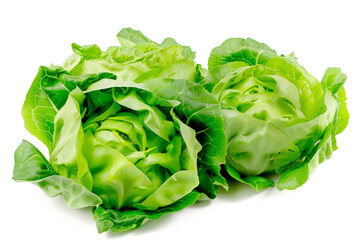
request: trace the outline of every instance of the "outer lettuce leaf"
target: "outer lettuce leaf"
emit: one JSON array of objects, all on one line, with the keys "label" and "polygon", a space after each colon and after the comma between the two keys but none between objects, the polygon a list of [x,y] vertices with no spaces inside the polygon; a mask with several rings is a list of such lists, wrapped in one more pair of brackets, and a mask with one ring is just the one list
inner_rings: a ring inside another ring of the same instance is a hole
[{"label": "outer lettuce leaf", "polygon": [[132,47],[138,44],[154,43],[154,42],[142,34],[141,31],[137,30],[134,30],[130,28],[123,28],[117,35],[117,37],[122,46],[127,47]]},{"label": "outer lettuce leaf", "polygon": [[37,185],[50,197],[55,197],[62,194],[65,204],[72,208],[80,208],[92,206],[98,206],[103,202],[99,197],[88,190],[80,184],[57,174],[49,163],[41,153],[31,144],[24,140],[22,142],[15,152],[15,163],[13,175],[13,180],[32,182]]},{"label": "outer lettuce leaf", "polygon": [[220,45],[220,46],[213,49],[210,55],[208,63],[208,68],[211,69],[219,65],[222,65],[231,62],[235,62],[240,61],[248,63],[250,65],[263,64],[267,62],[271,58],[277,55],[275,51],[267,46],[266,44],[260,43],[250,38],[245,39],[237,38],[230,38]]},{"label": "outer lettuce leaf", "polygon": [[241,67],[250,66],[260,64],[264,64],[272,58],[272,57],[277,56],[276,52],[263,43],[260,43],[250,38],[245,39],[237,38],[230,38],[223,43],[218,47],[214,48],[211,53],[208,62],[208,68],[211,75],[215,84],[226,75]]},{"label": "outer lettuce leaf", "polygon": [[[27,94],[25,102],[23,106],[22,115],[24,119],[26,129],[32,134],[41,140],[50,150],[53,136],[53,120],[56,114],[57,110],[54,103],[50,99],[42,87],[48,82],[57,82],[57,75],[63,70],[60,68],[54,68],[48,73],[48,68],[40,67],[39,71],[32,84]],[[49,80],[50,81],[46,81],[45,78]]]},{"label": "outer lettuce leaf", "polygon": [[304,184],[308,179],[310,171],[315,169],[317,165],[330,157],[333,150],[332,146],[333,144],[331,136],[331,131],[334,126],[330,125],[320,142],[317,144],[316,148],[312,151],[311,155],[306,158],[305,161],[296,164],[286,170],[281,176],[277,185],[278,189],[281,190],[285,189],[292,190],[297,188]]},{"label": "outer lettuce leaf", "polygon": [[259,191],[266,188],[275,186],[274,185],[274,182],[271,180],[261,176],[255,176],[241,177],[241,176],[231,165],[227,164],[226,163],[225,168],[227,173],[234,179],[240,182],[248,185],[252,187],[254,190]]},{"label": "outer lettuce leaf", "polygon": [[199,198],[200,194],[196,192],[192,192],[187,195],[173,204],[162,208],[156,211],[140,210],[130,210],[118,211],[111,209],[105,209],[101,206],[93,209],[94,217],[99,233],[105,232],[109,230],[114,232],[118,232],[137,229],[143,224],[149,220],[155,220],[159,218],[165,214],[176,212],[181,210],[186,207],[195,203]]},{"label": "outer lettuce leaf", "polygon": [[[135,46],[137,45],[146,44],[150,44],[159,45],[165,48],[168,47],[180,45],[172,38],[166,38],[161,44],[157,44],[157,43],[151,40],[141,33],[141,31],[130,29],[132,28],[123,28],[117,35],[117,37],[122,47],[126,47],[130,48]],[[180,46],[183,48],[182,53],[184,57],[189,59],[194,60],[195,56],[195,52],[192,51],[190,47],[186,46]]]},{"label": "outer lettuce leaf", "polygon": [[110,72],[116,75],[118,79],[122,79],[126,81],[142,82],[155,78],[168,77],[182,79],[187,79],[195,82],[196,66],[194,62],[195,53],[189,47],[179,45],[174,39],[168,38],[163,41],[163,43],[159,44],[149,39],[140,32],[129,28],[126,28],[121,30],[117,36],[122,46],[120,47],[114,46],[109,48],[103,53],[97,45],[80,46],[76,44],[72,44],[74,54],[65,61],[63,67],[73,75],[80,76],[78,75],[93,73]]},{"label": "outer lettuce leaf", "polygon": [[38,73],[33,82],[26,96],[22,111],[22,116],[23,116],[26,129],[44,143],[48,147],[49,151],[52,151],[52,143],[54,135],[54,118],[59,109],[65,104],[68,94],[77,86],[85,90],[90,84],[104,78],[114,79],[114,75],[110,73],[91,74],[79,76],[72,76],[68,74],[59,66],[45,67],[41,66],[39,69]]},{"label": "outer lettuce leaf", "polygon": [[338,100],[340,104],[340,107],[337,114],[337,120],[332,124],[336,124],[335,129],[336,127],[336,134],[342,133],[348,124],[349,117],[349,113],[346,106],[346,97],[345,90],[343,86],[347,78],[347,76],[343,73],[342,73],[340,68],[328,68],[325,73],[321,82],[322,86],[324,90],[328,90],[332,92]]},{"label": "outer lettuce leaf", "polygon": [[[285,171],[278,182],[278,189],[294,189],[304,184],[307,180],[309,176],[309,172],[315,169],[317,165],[330,157],[333,151],[337,149],[335,136],[346,128],[349,118],[349,114],[346,108],[345,101],[346,100],[345,93],[343,86],[346,80],[346,75],[342,73],[339,68],[329,68],[325,73],[321,83],[325,92],[324,99],[324,104],[320,108],[324,109],[319,111],[324,113],[317,117],[318,124],[328,122],[327,128],[310,154],[306,156],[305,160],[294,165]],[[340,96],[336,93],[340,92]]]},{"label": "outer lettuce leaf", "polygon": [[52,167],[38,149],[31,144],[24,139],[16,150],[14,154],[15,164],[13,172],[13,177],[15,180],[28,181],[33,181],[45,178],[52,175],[56,174]]}]

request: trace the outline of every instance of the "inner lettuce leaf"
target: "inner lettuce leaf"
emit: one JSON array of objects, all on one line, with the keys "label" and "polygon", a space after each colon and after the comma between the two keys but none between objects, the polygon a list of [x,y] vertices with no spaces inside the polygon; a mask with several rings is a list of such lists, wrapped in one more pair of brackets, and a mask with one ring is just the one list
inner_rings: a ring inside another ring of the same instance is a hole
[{"label": "inner lettuce leaf", "polygon": [[338,68],[328,68],[321,82],[307,72],[296,60],[293,54],[279,56],[273,49],[252,39],[231,38],[212,50],[208,63],[209,72],[201,82],[222,104],[224,123],[224,128],[227,140],[227,152],[225,169],[230,176],[259,190],[268,187],[274,186],[274,182],[269,179],[269,174],[282,174],[277,185],[278,189],[295,189],[306,182],[310,171],[330,156],[333,151],[337,149],[335,136],[345,129],[349,118],[349,114],[346,108],[346,97],[343,85],[347,76]]}]

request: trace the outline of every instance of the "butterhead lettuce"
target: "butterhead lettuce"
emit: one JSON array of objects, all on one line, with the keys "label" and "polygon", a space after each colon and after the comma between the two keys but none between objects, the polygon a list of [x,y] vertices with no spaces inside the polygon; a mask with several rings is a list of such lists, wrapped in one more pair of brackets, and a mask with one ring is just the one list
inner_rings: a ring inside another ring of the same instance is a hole
[{"label": "butterhead lettuce", "polygon": [[[66,204],[73,208],[92,207],[99,232],[110,230],[117,231],[136,229],[149,219],[156,219],[165,214],[181,210],[197,201],[201,195],[212,199],[217,195],[219,185],[226,188],[226,181],[220,174],[220,165],[225,163],[225,139],[221,109],[219,102],[199,84],[194,83],[198,68],[193,61],[194,55],[190,48],[181,46],[171,39],[166,40],[160,45],[148,39],[139,32],[131,29],[123,29],[118,36],[122,46],[109,48],[106,52],[102,52],[96,45],[86,46],[73,45],[74,54],[64,62],[64,66],[41,67],[27,95],[22,112],[26,128],[49,148],[49,161],[31,144],[24,140],[15,153],[14,180],[29,181],[41,187],[48,196],[53,197],[62,195]],[[220,143],[220,148],[212,147]]]},{"label": "butterhead lettuce", "polygon": [[278,189],[294,189],[305,183],[311,170],[330,156],[333,151],[337,149],[335,136],[343,131],[347,125],[349,116],[346,106],[346,97],[343,85],[347,76],[338,68],[328,68],[321,82],[307,72],[296,60],[293,54],[279,56],[275,51],[264,44],[251,39],[234,38],[227,40],[222,44],[212,50],[208,63],[209,73],[204,83],[209,86],[213,94],[223,105],[224,128],[227,140],[226,170],[234,178],[249,185],[258,190],[274,185],[273,181],[267,178],[266,174],[276,173],[282,175],[277,185]]},{"label": "butterhead lettuce", "polygon": [[73,54],[60,66],[41,67],[28,92],[23,106],[22,113],[26,129],[46,145],[49,152],[49,160],[32,144],[24,140],[15,152],[15,163],[13,174],[14,180],[31,182],[38,186],[50,197],[62,196],[66,204],[72,208],[91,207],[98,231],[124,231],[138,228],[148,220],[155,220],[165,214],[175,212],[193,204],[200,199],[214,199],[219,191],[219,187],[228,188],[226,177],[231,177],[258,190],[276,185],[269,175],[279,174],[278,189],[295,189],[307,181],[310,171],[326,159],[337,149],[336,136],[346,128],[349,118],[344,87],[346,76],[339,68],[328,68],[320,82],[306,71],[297,61],[293,54],[280,56],[268,46],[251,39],[230,38],[211,52],[207,70],[194,62],[195,54],[190,47],[180,45],[170,37],[159,43],[154,42],[138,31],[124,27],[117,36],[121,46],[113,46],[104,51],[96,45],[86,45],[72,44]]}]

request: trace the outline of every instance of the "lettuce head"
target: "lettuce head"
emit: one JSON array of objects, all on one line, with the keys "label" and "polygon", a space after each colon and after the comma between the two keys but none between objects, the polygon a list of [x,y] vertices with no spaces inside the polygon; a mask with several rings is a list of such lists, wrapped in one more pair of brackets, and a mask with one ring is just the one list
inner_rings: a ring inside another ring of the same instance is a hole
[{"label": "lettuce head", "polygon": [[338,68],[328,68],[320,82],[303,68],[297,61],[294,54],[280,56],[271,48],[252,39],[233,38],[227,40],[222,44],[212,50],[208,63],[209,71],[204,83],[222,104],[223,108],[224,128],[227,140],[226,170],[232,177],[250,185],[257,190],[275,185],[273,181],[267,178],[271,173],[282,174],[276,186],[280,189],[295,189],[306,182],[310,171],[330,156],[333,151],[337,149],[336,140],[336,135],[342,132],[347,125],[349,116],[346,106],[346,97],[343,85],[347,76]]},{"label": "lettuce head", "polygon": [[[121,46],[111,47],[103,53],[97,45],[80,46],[76,44],[72,45],[74,52],[61,66],[41,67],[30,88],[25,100],[22,113],[26,128],[47,146],[50,156],[48,160],[30,143],[24,140],[15,153],[15,164],[13,178],[20,181],[29,181],[35,183],[50,197],[61,195],[68,206],[73,208],[92,207],[99,232],[132,230],[139,227],[149,219],[156,219],[167,213],[178,211],[194,203],[201,197],[214,198],[218,192],[218,186],[227,187],[226,181],[220,174],[221,165],[225,163],[225,137],[220,103],[199,84],[194,83],[199,68],[194,62],[194,52],[188,47],[181,46],[170,38],[159,44],[150,40],[139,32],[128,28],[120,31],[118,35]],[[220,144],[218,148],[214,148],[215,144]]]}]

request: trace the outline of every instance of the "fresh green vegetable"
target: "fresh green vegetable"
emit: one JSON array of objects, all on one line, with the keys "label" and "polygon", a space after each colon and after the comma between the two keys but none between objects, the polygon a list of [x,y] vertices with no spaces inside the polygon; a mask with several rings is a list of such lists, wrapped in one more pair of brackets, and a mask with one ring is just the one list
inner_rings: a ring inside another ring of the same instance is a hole
[{"label": "fresh green vegetable", "polygon": [[226,181],[220,174],[221,164],[225,163],[225,139],[221,107],[218,101],[199,84],[194,83],[199,67],[193,62],[194,54],[190,48],[181,46],[171,39],[167,39],[161,44],[157,44],[148,39],[138,31],[123,29],[118,35],[122,47],[111,47],[104,53],[96,45],[80,46],[73,44],[74,54],[64,62],[64,66],[41,67],[27,95],[22,112],[26,128],[49,148],[49,161],[30,143],[24,140],[15,153],[14,179],[33,182],[39,186],[51,197],[62,195],[66,204],[73,208],[93,206],[93,211],[99,232],[136,229],[149,219],[156,219],[164,214],[178,211],[198,200],[201,195],[214,198],[218,192],[218,186],[227,187]]},{"label": "fresh green vegetable", "polygon": [[[226,180],[220,174],[220,165],[225,164],[225,136],[221,128],[222,124],[221,119],[221,111],[218,110],[219,104],[214,97],[204,92],[202,87],[195,85],[188,86],[184,85],[177,88],[170,82],[158,84],[148,81],[152,79],[161,78],[185,79],[192,82],[196,82],[201,81],[202,71],[206,71],[198,64],[194,64],[195,53],[187,46],[181,46],[173,38],[167,38],[160,44],[156,43],[145,36],[139,31],[128,28],[124,28],[116,35],[122,47],[114,46],[110,47],[104,52],[96,45],[80,46],[76,44],[71,44],[74,52],[63,64],[65,69],[75,76],[81,76],[85,74],[103,73],[105,72],[114,74],[117,79],[145,84],[148,89],[161,97],[171,100],[176,99],[180,101],[181,109],[189,109],[187,110],[179,110],[184,117],[189,118],[187,122],[198,132],[197,136],[203,146],[199,159],[200,183],[199,188],[210,198],[214,199],[218,192],[218,185],[227,188]],[[202,124],[205,120],[206,124]]]},{"label": "fresh green vegetable", "polygon": [[227,140],[226,170],[230,176],[253,187],[258,190],[275,185],[272,181],[266,175],[272,173],[282,174],[277,185],[278,189],[295,189],[307,181],[309,172],[331,155],[333,151],[337,149],[335,136],[343,131],[347,125],[349,116],[346,106],[346,98],[343,86],[347,76],[338,68],[327,68],[321,83],[304,69],[296,60],[293,54],[286,56],[278,56],[276,52],[264,44],[251,39],[234,38],[227,40],[222,44],[212,50],[208,63],[209,73],[203,83],[223,104],[224,128]]},{"label": "fresh green vegetable", "polygon": [[111,46],[104,52],[96,45],[81,46],[77,44],[72,45],[73,53],[61,66],[41,67],[28,92],[22,111],[26,129],[46,145],[50,156],[48,160],[30,143],[24,140],[15,152],[15,164],[13,174],[14,180],[31,182],[37,185],[50,197],[61,195],[68,206],[74,208],[92,207],[95,221],[99,232],[132,230],[138,228],[148,220],[155,220],[165,214],[175,212],[193,204],[201,198],[212,199],[217,196],[220,187],[227,189],[227,182],[223,175],[229,176],[258,190],[274,186],[274,182],[267,176],[274,173],[282,175],[276,186],[280,189],[294,189],[305,183],[311,170],[327,158],[337,149],[335,136],[346,128],[349,116],[346,106],[346,98],[343,86],[346,77],[339,68],[329,68],[320,83],[300,66],[293,55],[279,56],[270,47],[251,39],[229,39],[212,51],[208,62],[209,71],[194,62],[195,54],[189,47],[179,45],[174,39],[168,38],[159,44],[151,40],[138,31],[126,28],[121,30],[117,36],[121,46]]}]

